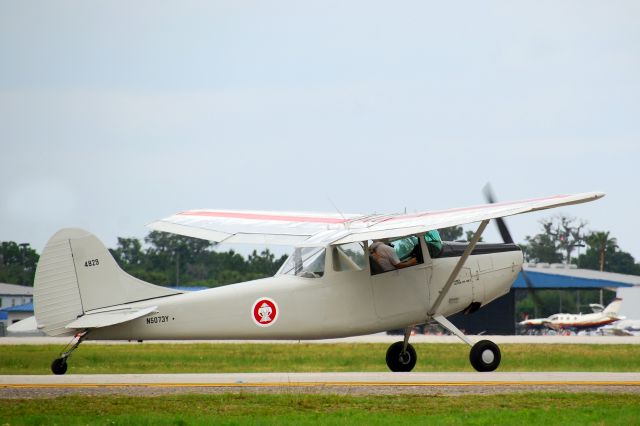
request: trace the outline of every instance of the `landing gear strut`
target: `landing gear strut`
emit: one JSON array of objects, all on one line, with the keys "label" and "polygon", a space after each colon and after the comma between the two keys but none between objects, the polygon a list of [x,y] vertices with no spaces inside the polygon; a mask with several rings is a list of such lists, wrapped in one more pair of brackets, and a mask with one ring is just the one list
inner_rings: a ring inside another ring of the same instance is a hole
[{"label": "landing gear strut", "polygon": [[[501,358],[500,350],[494,343],[487,340],[483,340],[475,344],[460,330],[443,316],[437,313],[438,309],[444,300],[452,286],[462,267],[471,254],[490,220],[487,219],[482,221],[474,235],[454,267],[433,305],[427,315],[427,319],[432,319],[436,321],[467,344],[472,347],[470,354],[470,361],[473,367],[478,371],[482,372],[493,371],[499,366]],[[473,302],[467,309],[472,312],[478,309],[480,305],[475,305]]]},{"label": "landing gear strut", "polygon": [[88,330],[75,335],[74,338],[78,339],[76,343],[68,350],[62,352],[59,358],[57,358],[52,362],[51,367],[51,371],[56,375],[62,375],[66,373],[68,367],[67,363],[67,359],[78,347],[88,334]]},{"label": "landing gear strut", "polygon": [[408,327],[405,329],[404,340],[393,343],[388,349],[386,355],[386,362],[389,369],[394,372],[409,372],[415,367],[417,360],[417,355],[415,350],[412,345],[407,343],[413,327]]}]

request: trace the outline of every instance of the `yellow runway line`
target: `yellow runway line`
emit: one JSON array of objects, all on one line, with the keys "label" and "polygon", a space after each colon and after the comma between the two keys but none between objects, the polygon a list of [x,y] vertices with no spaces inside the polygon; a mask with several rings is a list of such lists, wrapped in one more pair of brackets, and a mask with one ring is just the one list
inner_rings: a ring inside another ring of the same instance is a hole
[{"label": "yellow runway line", "polygon": [[486,382],[366,382],[298,382],[294,383],[286,382],[260,383],[107,383],[103,384],[95,383],[34,384],[0,384],[0,388],[81,388],[104,387],[139,387],[144,388],[171,387],[175,388],[188,387],[236,388],[247,387],[365,387],[369,386],[378,387],[456,387],[509,386],[640,386],[640,381],[528,381],[524,382],[502,381],[488,381]]}]

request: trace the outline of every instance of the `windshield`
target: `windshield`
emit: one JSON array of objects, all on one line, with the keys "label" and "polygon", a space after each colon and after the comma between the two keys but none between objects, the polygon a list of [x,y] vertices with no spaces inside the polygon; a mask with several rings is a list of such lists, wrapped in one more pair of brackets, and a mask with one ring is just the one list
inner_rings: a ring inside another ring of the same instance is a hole
[{"label": "windshield", "polygon": [[324,273],[325,257],[325,247],[306,247],[302,248],[295,248],[292,254],[282,266],[276,275],[293,275],[308,278],[317,278],[322,277]]}]

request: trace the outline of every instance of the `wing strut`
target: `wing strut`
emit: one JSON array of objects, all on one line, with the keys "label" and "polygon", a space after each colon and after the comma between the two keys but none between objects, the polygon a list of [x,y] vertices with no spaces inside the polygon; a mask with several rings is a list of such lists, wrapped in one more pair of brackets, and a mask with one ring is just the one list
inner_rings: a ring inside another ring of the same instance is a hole
[{"label": "wing strut", "polygon": [[458,275],[462,267],[479,241],[485,229],[489,222],[489,220],[483,220],[477,229],[473,237],[455,266],[438,297],[427,314],[427,318],[433,318],[436,314],[436,312],[453,284],[454,280]]}]

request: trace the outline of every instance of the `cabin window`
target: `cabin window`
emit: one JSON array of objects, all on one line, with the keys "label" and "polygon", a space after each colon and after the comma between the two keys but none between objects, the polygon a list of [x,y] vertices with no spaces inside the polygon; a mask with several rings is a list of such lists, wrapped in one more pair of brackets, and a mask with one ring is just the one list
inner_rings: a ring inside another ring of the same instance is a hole
[{"label": "cabin window", "polygon": [[[393,240],[385,244],[392,247],[399,261],[406,265],[405,262],[413,262],[413,264],[422,264],[424,261],[420,244],[420,242],[417,236],[410,236]],[[370,243],[370,254],[369,258],[371,271],[372,275],[393,270],[397,269],[391,265],[391,261],[384,261],[384,259],[377,259],[375,258],[381,254],[375,249],[377,242]],[[415,258],[415,262],[411,260]],[[407,267],[402,265],[399,267]]]},{"label": "cabin window", "polygon": [[363,270],[366,266],[366,258],[363,243],[358,242],[356,243],[351,243],[334,246],[332,248],[332,262],[334,271],[356,271]]},{"label": "cabin window", "polygon": [[293,253],[291,254],[278,272],[278,274],[293,275],[308,278],[318,278],[324,276],[325,256],[325,247],[304,247],[302,248],[295,248]]}]

